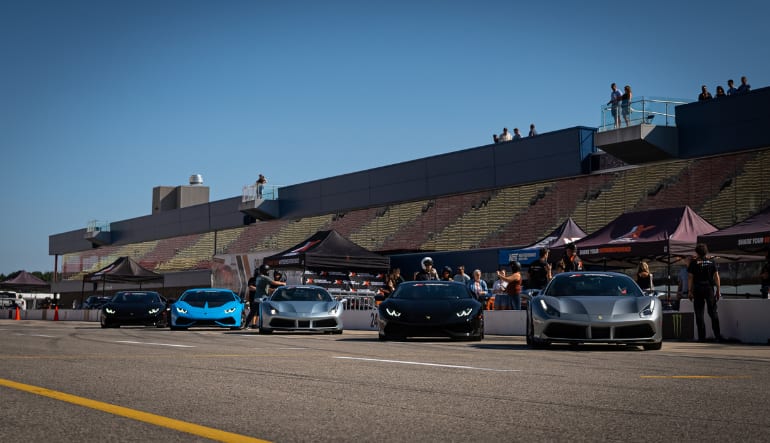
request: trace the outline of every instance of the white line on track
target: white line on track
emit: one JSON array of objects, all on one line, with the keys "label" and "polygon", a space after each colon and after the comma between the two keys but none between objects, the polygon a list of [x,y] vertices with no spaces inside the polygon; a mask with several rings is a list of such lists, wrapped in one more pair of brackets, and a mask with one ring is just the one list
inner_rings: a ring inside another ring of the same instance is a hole
[{"label": "white line on track", "polygon": [[193,348],[196,346],[186,345],[175,344],[157,343],[148,342],[126,341],[116,341],[116,343],[135,344],[143,345],[162,346],[174,347],[189,348]]},{"label": "white line on track", "polygon": [[40,334],[29,334],[29,336],[36,337],[54,338],[57,336],[46,335]]},{"label": "white line on track", "polygon": [[522,372],[518,369],[500,369],[466,366],[430,363],[409,361],[404,361],[381,359],[337,356],[333,358],[342,359],[364,361],[400,364],[413,365],[428,366],[449,368],[462,369],[467,369],[498,372]]}]

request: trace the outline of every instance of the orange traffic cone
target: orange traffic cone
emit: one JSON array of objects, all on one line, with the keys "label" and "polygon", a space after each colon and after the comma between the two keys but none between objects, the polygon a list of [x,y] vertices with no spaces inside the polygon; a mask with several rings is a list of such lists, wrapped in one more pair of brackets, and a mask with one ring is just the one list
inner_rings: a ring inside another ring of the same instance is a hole
[{"label": "orange traffic cone", "polygon": [[15,320],[20,320],[20,309],[17,305],[16,307],[15,312]]},{"label": "orange traffic cone", "polygon": [[53,321],[58,321],[59,319],[59,308],[57,304],[55,307],[55,312],[54,316]]}]

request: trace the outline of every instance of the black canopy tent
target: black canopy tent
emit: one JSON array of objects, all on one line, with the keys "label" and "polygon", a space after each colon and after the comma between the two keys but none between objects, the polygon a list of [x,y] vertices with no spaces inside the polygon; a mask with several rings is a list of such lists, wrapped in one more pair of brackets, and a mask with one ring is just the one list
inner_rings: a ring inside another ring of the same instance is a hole
[{"label": "black canopy tent", "polygon": [[710,252],[725,254],[733,254],[743,256],[744,259],[750,259],[752,255],[754,260],[764,257],[770,247],[770,206],[762,211],[738,223],[727,228],[699,236],[698,241],[706,244]]},{"label": "black canopy tent", "polygon": [[138,283],[140,289],[143,283],[152,282],[160,282],[164,284],[164,276],[144,268],[128,256],[124,256],[117,259],[112,263],[94,272],[86,274],[83,278],[83,283],[81,295],[81,304],[85,289],[86,282],[92,282],[96,291],[98,283],[102,282],[102,293],[105,293],[106,283]]},{"label": "black canopy tent", "polygon": [[390,267],[390,258],[370,251],[349,240],[334,230],[317,232],[309,238],[282,252],[265,258],[262,262],[273,268],[297,271],[301,283],[318,285],[326,288],[331,294],[340,296],[355,293],[362,295],[375,295],[384,283],[384,278]]},{"label": "black canopy tent", "polygon": [[[657,261],[670,264],[686,256],[693,255],[698,236],[716,231],[716,227],[709,223],[688,206],[623,213],[600,229],[575,242],[577,253],[584,262],[619,268],[636,266],[642,260]],[[560,259],[561,255],[551,256],[554,261]],[[558,250],[563,256],[564,246]]]},{"label": "black canopy tent", "polygon": [[26,271],[21,271],[14,277],[0,282],[0,288],[7,289],[13,289],[20,292],[29,291],[46,290],[51,286],[47,282]]},{"label": "black canopy tent", "polygon": [[262,262],[274,268],[283,268],[319,270],[344,270],[364,272],[386,272],[390,266],[390,258],[370,251],[349,240],[334,230],[317,232],[309,238],[282,252],[265,258]]},{"label": "black canopy tent", "polygon": [[572,218],[568,218],[558,227],[548,235],[536,242],[523,248],[513,249],[502,249],[499,253],[499,265],[506,265],[515,260],[526,266],[539,259],[540,249],[544,247],[551,249],[558,247],[563,247],[567,244],[578,240],[585,237],[586,233],[577,225]]}]

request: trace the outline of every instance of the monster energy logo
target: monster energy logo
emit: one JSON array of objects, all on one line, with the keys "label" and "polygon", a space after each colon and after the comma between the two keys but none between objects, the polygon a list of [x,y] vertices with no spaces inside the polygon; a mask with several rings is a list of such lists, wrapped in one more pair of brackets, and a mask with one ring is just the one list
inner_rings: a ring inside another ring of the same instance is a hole
[{"label": "monster energy logo", "polygon": [[672,320],[674,332],[674,336],[677,338],[681,338],[682,332],[682,315],[680,314],[673,314],[672,316]]}]

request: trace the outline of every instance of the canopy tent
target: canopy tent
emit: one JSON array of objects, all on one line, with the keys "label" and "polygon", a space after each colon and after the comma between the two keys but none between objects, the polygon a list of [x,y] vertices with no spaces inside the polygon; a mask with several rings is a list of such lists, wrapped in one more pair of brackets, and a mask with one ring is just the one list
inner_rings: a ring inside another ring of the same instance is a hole
[{"label": "canopy tent", "polygon": [[586,233],[576,224],[572,218],[569,218],[551,233],[537,242],[523,248],[515,249],[503,249],[499,251],[499,265],[506,265],[513,261],[517,261],[525,266],[529,265],[539,258],[539,250],[544,247],[551,249],[555,247],[563,247],[567,244],[576,241],[585,237]]},{"label": "canopy tent", "polygon": [[121,283],[138,283],[140,288],[143,283],[160,281],[164,283],[164,276],[144,268],[135,261],[129,257],[125,256],[117,259],[112,263],[95,272],[86,274],[83,278],[83,289],[82,293],[84,293],[85,283],[90,282],[94,283],[94,288],[99,282],[103,282],[102,291],[104,294],[106,282]]},{"label": "canopy tent", "polygon": [[298,244],[278,254],[264,258],[264,263],[274,268],[283,268],[321,270],[338,270],[377,272],[386,272],[390,266],[390,258],[385,256],[372,252],[347,239],[334,230],[327,231],[320,231]]},{"label": "canopy tent", "polygon": [[0,283],[0,287],[6,289],[13,289],[21,292],[39,290],[46,290],[50,287],[48,283],[32,274],[26,271],[22,271],[17,275]]},{"label": "canopy tent", "polygon": [[302,242],[278,254],[264,258],[263,263],[275,268],[290,270],[286,273],[287,281],[318,285],[327,289],[332,295],[340,297],[349,297],[353,295],[371,296],[379,293],[384,284],[384,278],[390,267],[390,258],[370,251],[349,240],[333,230],[318,232]]},{"label": "canopy tent", "polygon": [[710,233],[698,236],[698,242],[706,244],[710,252],[726,254],[765,256],[770,246],[770,206],[762,211],[730,227]]},{"label": "canopy tent", "polygon": [[[625,213],[619,216],[608,224],[575,243],[578,256],[586,263],[595,263],[615,267],[627,267],[634,266],[643,260],[654,260],[670,264],[684,256],[693,255],[698,236],[713,232],[718,229],[706,221],[688,206],[659,209]],[[558,260],[562,255],[553,255],[552,260]],[[564,248],[559,250],[563,254]]]}]

